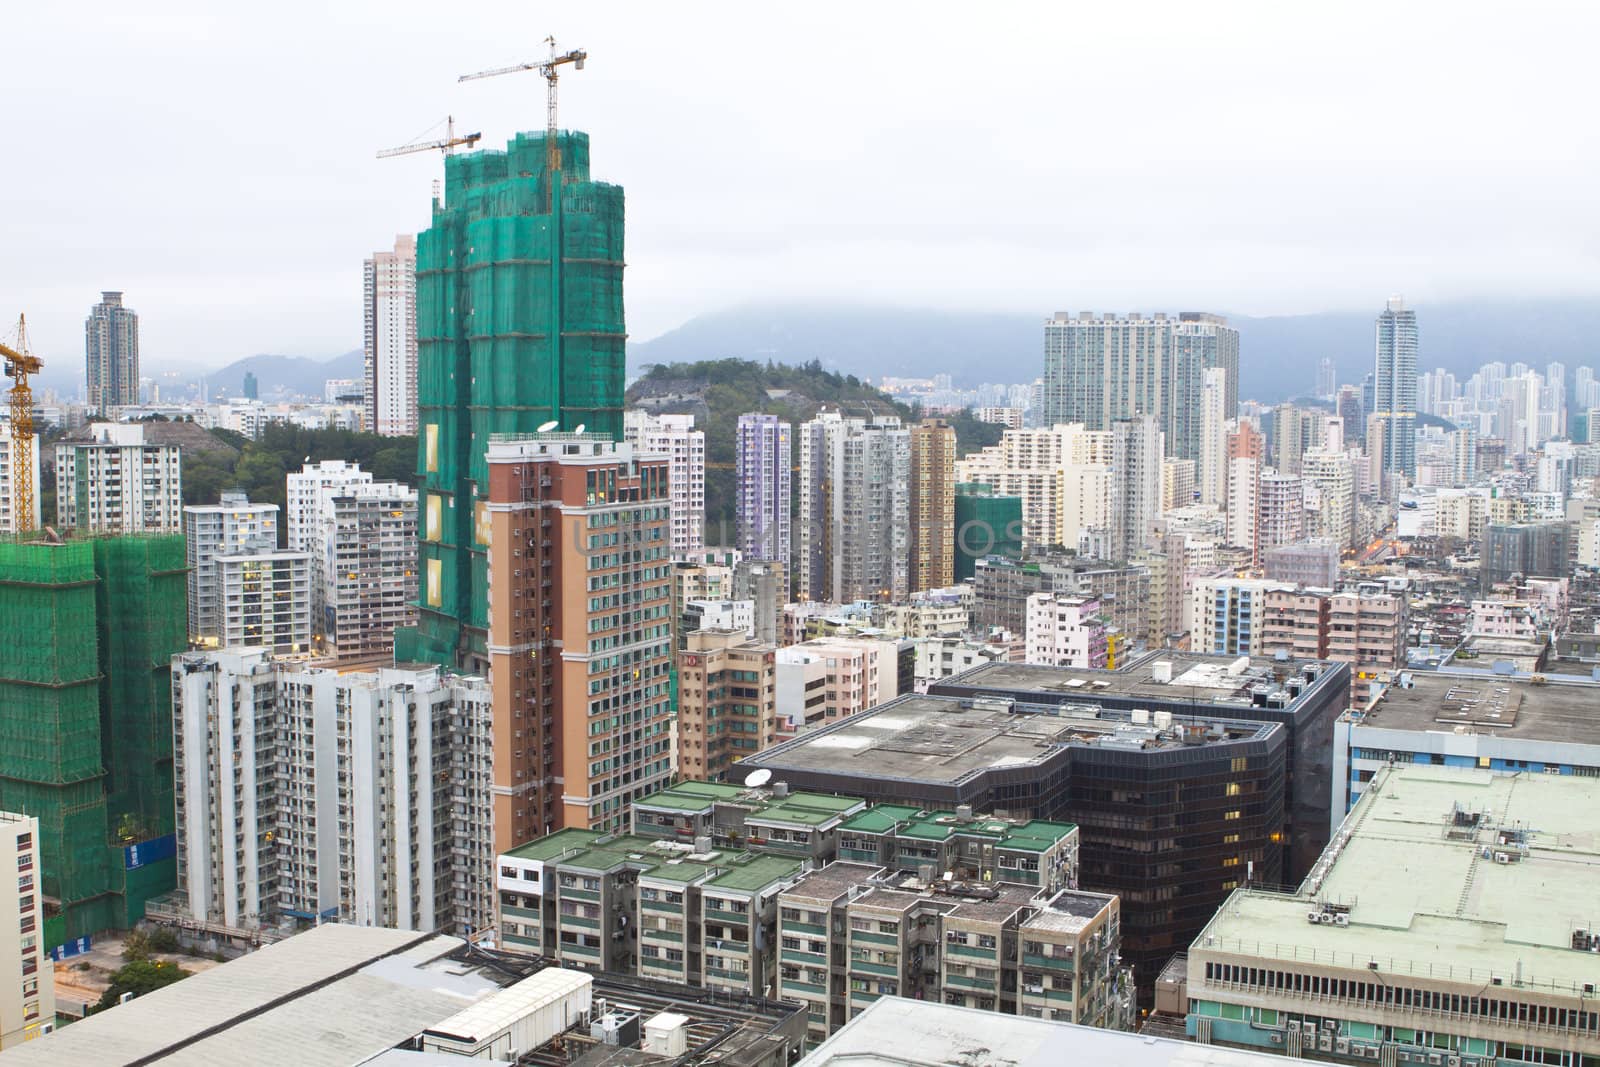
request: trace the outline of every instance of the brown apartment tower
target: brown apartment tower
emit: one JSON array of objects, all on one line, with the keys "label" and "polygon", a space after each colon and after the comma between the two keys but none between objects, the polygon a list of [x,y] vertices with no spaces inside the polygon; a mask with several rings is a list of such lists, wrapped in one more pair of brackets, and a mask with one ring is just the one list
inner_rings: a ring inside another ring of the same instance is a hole
[{"label": "brown apartment tower", "polygon": [[550,433],[491,440],[488,449],[488,502],[480,520],[487,524],[489,611],[488,648],[493,695],[495,841],[502,850],[563,827],[626,830],[631,801],[669,785],[671,775],[669,674],[672,661],[668,457],[637,458],[632,447],[595,434]]},{"label": "brown apartment tower", "polygon": [[956,437],[954,429],[941,419],[928,419],[910,429],[911,452],[909,589],[914,593],[954,585],[955,543],[955,485]]}]

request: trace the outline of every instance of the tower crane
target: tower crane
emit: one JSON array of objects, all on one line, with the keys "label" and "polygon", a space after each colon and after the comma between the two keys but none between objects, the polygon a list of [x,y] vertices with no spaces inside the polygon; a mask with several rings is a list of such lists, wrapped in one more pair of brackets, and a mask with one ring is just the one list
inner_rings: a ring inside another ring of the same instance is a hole
[{"label": "tower crane", "polygon": [[10,417],[10,433],[12,440],[12,463],[14,474],[14,516],[16,533],[24,533],[35,529],[35,517],[33,511],[33,399],[28,375],[42,371],[42,360],[30,353],[24,316],[19,317],[15,349],[0,342],[0,354],[5,360],[5,374],[13,379],[15,383],[9,391]]},{"label": "tower crane", "polygon": [[473,132],[457,137],[454,130],[453,115],[446,119],[446,136],[443,140],[418,141],[405,145],[377,152],[377,158],[387,158],[431,150],[439,150],[447,156],[458,146],[472,147],[482,136],[480,132]]},{"label": "tower crane", "polygon": [[551,54],[545,59],[460,76],[457,82],[462,82],[531,70],[539,72],[547,81],[547,165],[552,183],[561,165],[561,153],[557,138],[557,85],[561,66],[571,64],[575,70],[582,70],[588,54],[582,48],[559,54],[555,39],[552,35],[545,40]]}]

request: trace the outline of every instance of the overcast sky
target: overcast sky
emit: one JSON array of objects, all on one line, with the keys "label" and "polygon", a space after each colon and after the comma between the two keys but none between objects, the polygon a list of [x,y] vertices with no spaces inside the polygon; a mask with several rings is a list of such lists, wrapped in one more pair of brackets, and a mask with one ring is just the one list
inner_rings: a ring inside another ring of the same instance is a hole
[{"label": "overcast sky", "polygon": [[141,317],[145,373],[171,365],[218,365],[258,351],[327,356],[359,346],[362,257],[427,224],[429,181],[443,172],[437,153],[376,161],[375,150],[406,142],[450,112],[492,146],[543,123],[543,80],[530,73],[457,85],[456,75],[544,55],[543,36],[590,50],[588,68],[562,79],[561,124],[591,132],[594,174],[627,190],[627,312],[631,336],[646,340],[702,312],[753,300],[851,299],[933,307],[1028,311],[1202,306],[1256,315],[1380,305],[1394,291],[1417,303],[1487,294],[1591,296],[1600,291],[1600,142],[1593,44],[1600,21],[1591,4],[1282,3],[789,4],[373,2],[207,3],[5,3],[0,9],[0,211],[0,328],[25,309],[41,356],[82,365],[82,319],[102,288],[121,288]]}]

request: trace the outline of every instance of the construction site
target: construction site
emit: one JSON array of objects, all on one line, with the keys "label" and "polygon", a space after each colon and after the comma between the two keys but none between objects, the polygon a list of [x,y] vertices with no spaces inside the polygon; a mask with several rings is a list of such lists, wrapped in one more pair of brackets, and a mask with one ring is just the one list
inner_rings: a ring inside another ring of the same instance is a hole
[{"label": "construction site", "polygon": [[40,824],[46,947],[51,949],[110,928],[129,928],[143,916],[144,901],[175,886],[170,679],[170,658],[185,647],[185,553],[181,535],[63,538],[48,532],[0,539],[0,582],[9,632],[0,644],[0,809],[36,816]]},{"label": "construction site", "polygon": [[487,484],[485,453],[491,435],[584,430],[622,440],[626,337],[623,306],[624,198],[622,187],[590,179],[590,139],[582,132],[557,129],[556,82],[560,67],[582,68],[585,52],[554,53],[548,60],[465,76],[462,80],[526,71],[540,73],[548,82],[548,124],[543,132],[518,134],[503,150],[446,155],[443,195],[434,197],[431,226],[417,241],[417,347],[421,568],[420,614],[417,630],[397,633],[397,657],[479,670],[486,669],[487,601],[486,523],[480,496]]}]

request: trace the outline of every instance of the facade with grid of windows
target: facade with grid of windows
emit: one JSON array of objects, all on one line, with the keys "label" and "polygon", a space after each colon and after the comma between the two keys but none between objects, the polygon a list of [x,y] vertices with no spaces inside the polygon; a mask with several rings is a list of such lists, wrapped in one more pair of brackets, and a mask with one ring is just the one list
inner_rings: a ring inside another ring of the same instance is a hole
[{"label": "facade with grid of windows", "polygon": [[1132,973],[1121,965],[1117,897],[1065,889],[1053,895],[1030,885],[921,878],[870,864],[841,861],[809,875],[779,896],[779,997],[806,1005],[808,1043],[815,1046],[884,996],[898,996],[998,1012],[1120,1028],[1130,1028],[1134,1017]]},{"label": "facade with grid of windows", "polygon": [[[4,870],[6,890],[0,893],[0,1050],[8,1049],[52,1031],[55,1020],[55,997],[52,961],[43,943],[44,899],[39,887],[39,819],[26,815],[0,811],[0,870]],[[12,874],[16,879],[14,892],[10,889]]]}]

